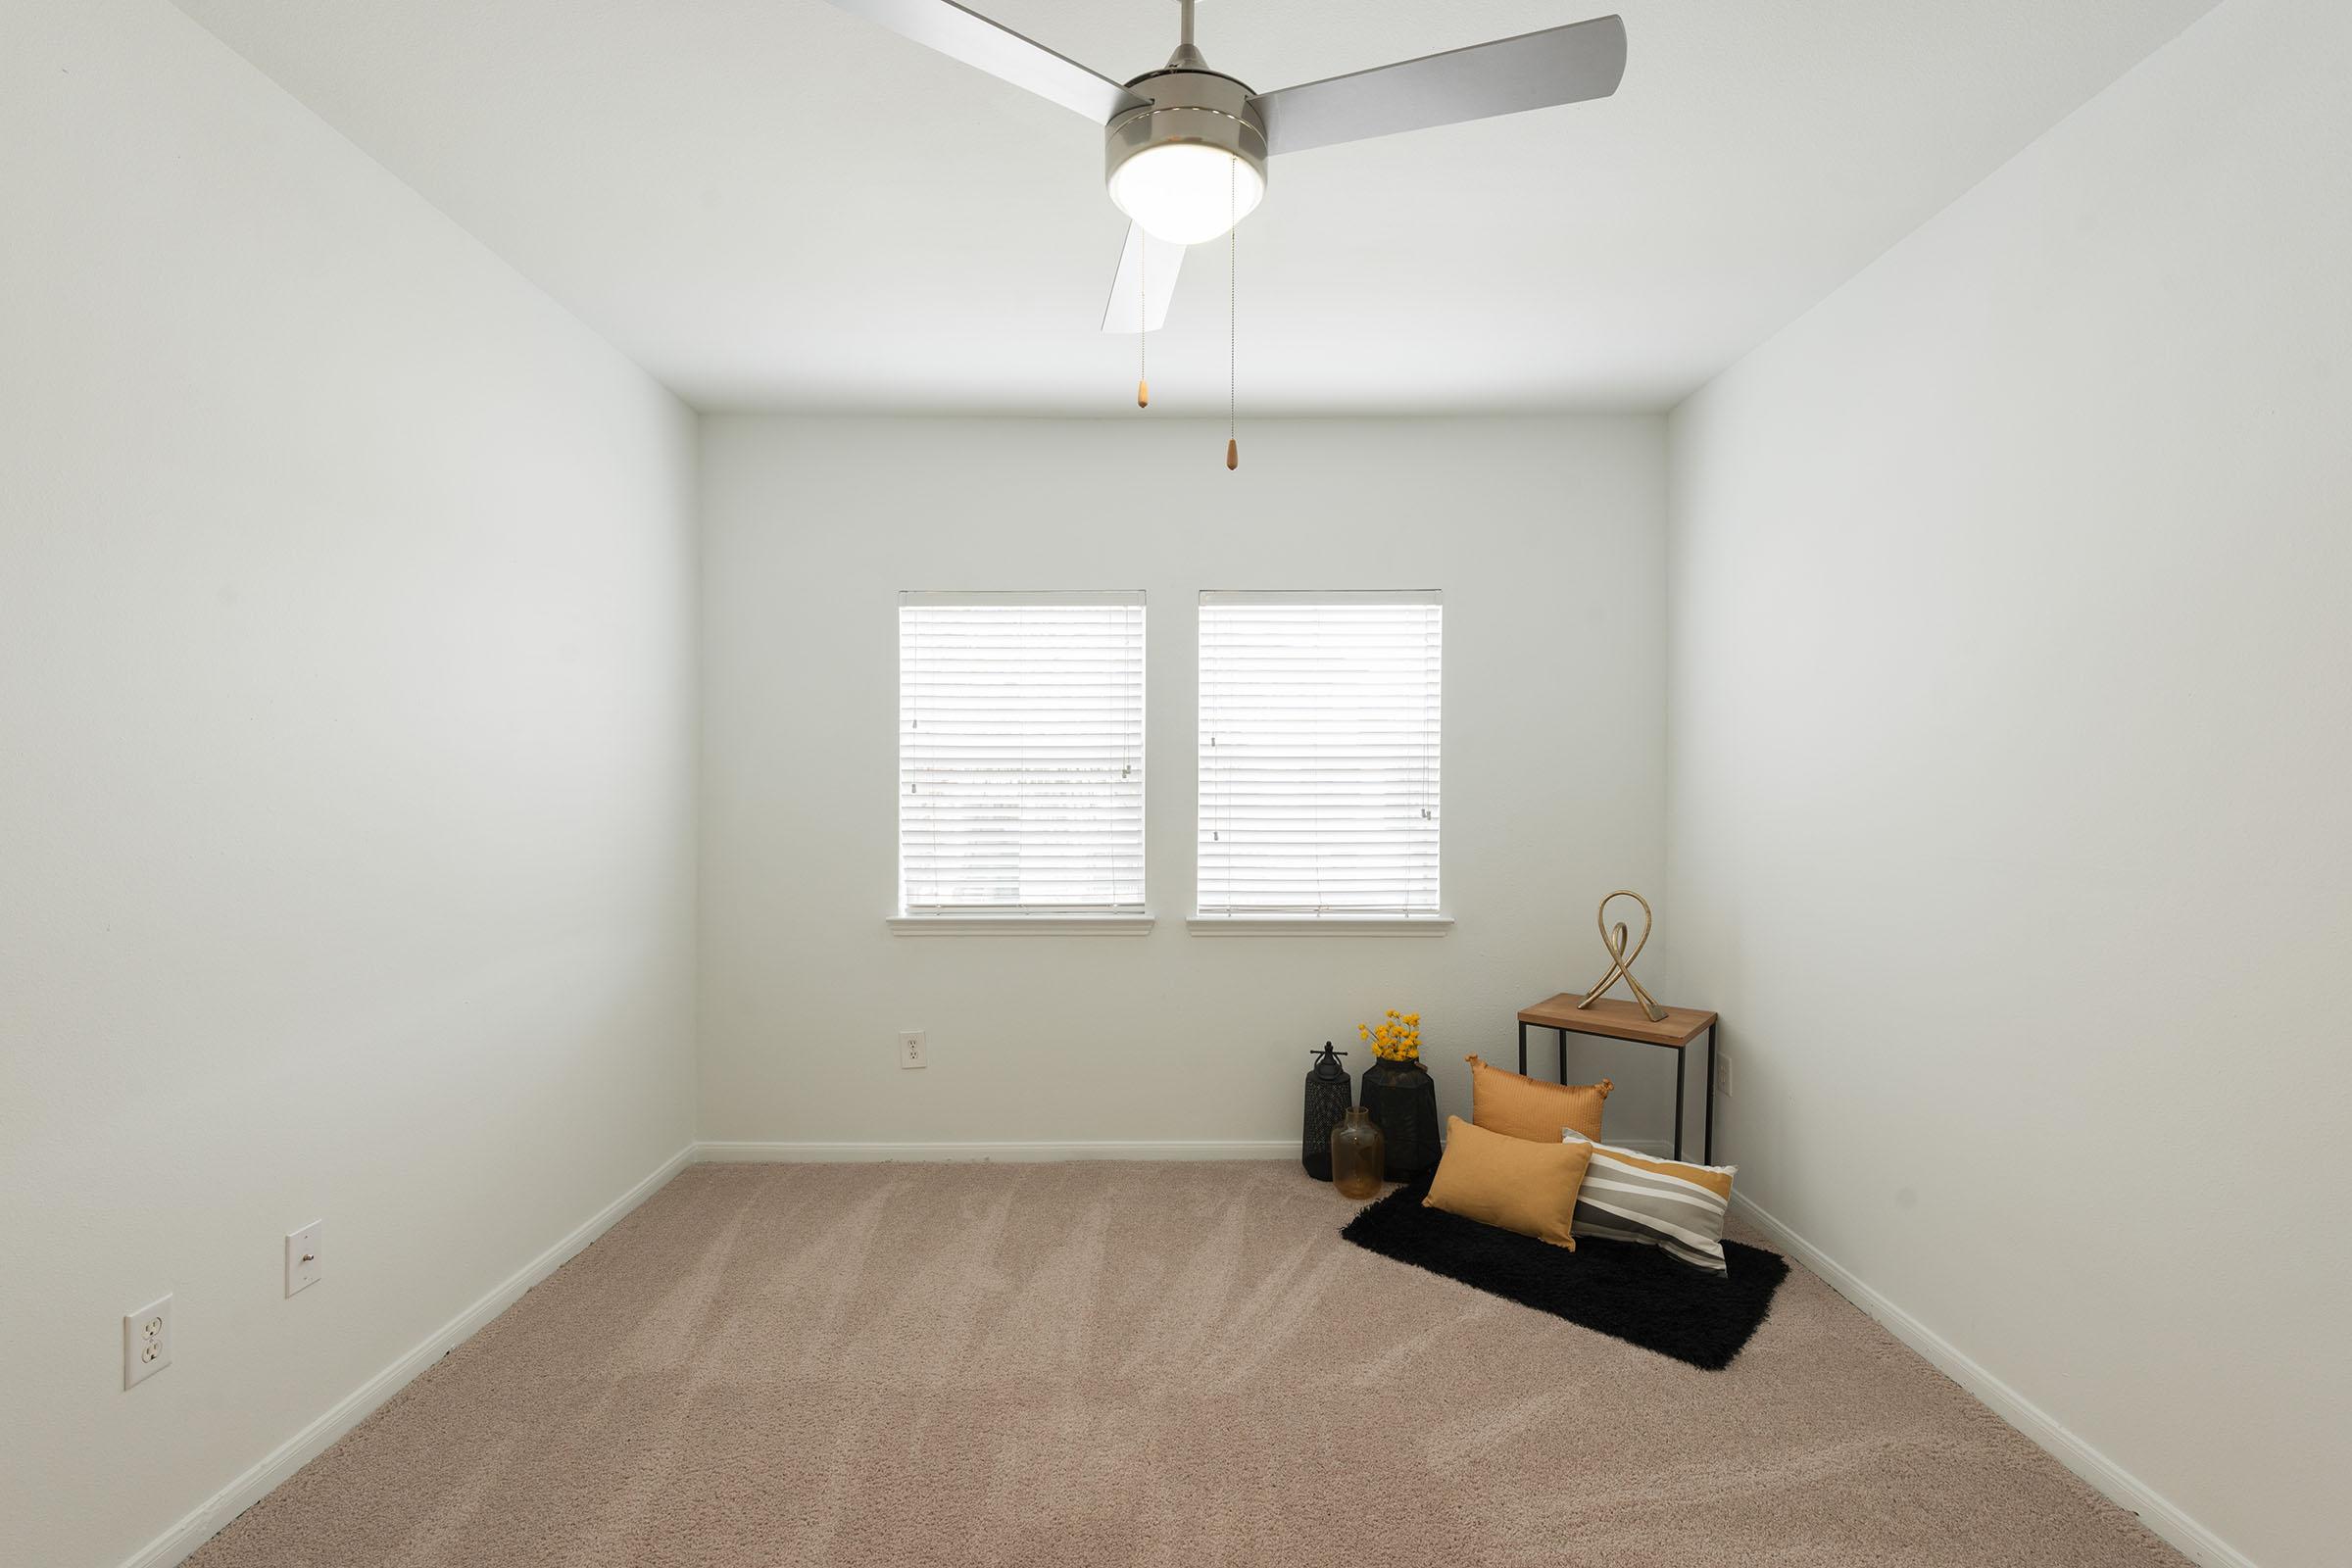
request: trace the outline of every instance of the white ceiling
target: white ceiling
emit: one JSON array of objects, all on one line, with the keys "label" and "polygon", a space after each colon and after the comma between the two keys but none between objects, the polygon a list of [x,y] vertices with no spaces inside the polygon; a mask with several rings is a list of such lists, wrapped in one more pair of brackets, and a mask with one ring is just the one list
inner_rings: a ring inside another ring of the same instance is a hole
[{"label": "white ceiling", "polygon": [[[1106,414],[1132,408],[1136,340],[1097,330],[1126,223],[1102,194],[1100,132],[1076,116],[816,0],[178,0],[178,4],[697,407]],[[1631,64],[1614,99],[1293,155],[1274,162],[1266,203],[1239,231],[1239,391],[1244,412],[1327,413],[1667,407],[1772,333],[2214,4],[2208,0],[1623,0]],[[1608,0],[1203,0],[1200,40],[1213,65],[1265,89],[1598,15]],[[974,0],[1005,24],[1112,76],[1156,67],[1175,41],[1172,0]],[[1223,412],[1227,364],[1224,247],[1196,249],[1151,357],[1155,409]]]}]

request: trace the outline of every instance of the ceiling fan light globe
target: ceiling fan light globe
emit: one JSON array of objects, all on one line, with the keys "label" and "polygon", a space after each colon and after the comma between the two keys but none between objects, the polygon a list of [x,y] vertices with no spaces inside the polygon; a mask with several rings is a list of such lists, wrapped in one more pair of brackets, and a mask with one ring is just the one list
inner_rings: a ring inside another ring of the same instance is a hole
[{"label": "ceiling fan light globe", "polygon": [[1166,243],[1194,245],[1217,238],[1256,208],[1265,193],[1265,179],[1254,166],[1225,149],[1200,142],[1170,142],[1145,148],[1124,160],[1112,173],[1107,186],[1113,204],[1148,232]]}]

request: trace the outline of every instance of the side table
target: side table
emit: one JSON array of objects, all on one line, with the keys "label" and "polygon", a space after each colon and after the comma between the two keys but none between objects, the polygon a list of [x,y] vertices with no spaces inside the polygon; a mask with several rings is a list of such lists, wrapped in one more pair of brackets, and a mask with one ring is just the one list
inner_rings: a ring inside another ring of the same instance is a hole
[{"label": "side table", "polygon": [[1712,1163],[1717,1013],[1711,1011],[1668,1006],[1664,1019],[1652,1022],[1634,1002],[1603,998],[1581,1009],[1579,994],[1561,993],[1518,1012],[1519,1072],[1527,1072],[1528,1030],[1531,1025],[1557,1031],[1559,1048],[1558,1080],[1565,1084],[1567,1035],[1577,1033],[1669,1049],[1676,1053],[1676,1097],[1673,1158],[1682,1159],[1687,1050],[1702,1032],[1708,1037],[1702,1163]]}]

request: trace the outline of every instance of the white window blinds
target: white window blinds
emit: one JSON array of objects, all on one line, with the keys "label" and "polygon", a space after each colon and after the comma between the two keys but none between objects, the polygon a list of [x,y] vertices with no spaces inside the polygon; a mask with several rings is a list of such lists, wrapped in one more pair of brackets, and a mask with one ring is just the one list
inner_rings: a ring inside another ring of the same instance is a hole
[{"label": "white window blinds", "polygon": [[1438,593],[1282,593],[1210,591],[1200,600],[1199,907],[1200,915],[1368,916],[1437,915],[1439,911],[1439,815],[1442,609]]},{"label": "white window blinds", "polygon": [[1140,913],[1144,908],[1144,606],[1142,593],[1011,595],[907,593],[901,596],[900,886],[902,914]]}]

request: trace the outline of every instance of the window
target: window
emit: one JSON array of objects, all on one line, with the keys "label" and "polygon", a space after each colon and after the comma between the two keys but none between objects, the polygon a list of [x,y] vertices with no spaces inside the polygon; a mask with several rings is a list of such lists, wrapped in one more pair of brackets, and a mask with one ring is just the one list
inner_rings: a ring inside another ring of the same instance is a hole
[{"label": "window", "polygon": [[1198,877],[1200,926],[1247,917],[1304,920],[1421,920],[1441,930],[1439,843],[1442,605],[1435,591],[1285,593],[1213,591],[1201,594]]},{"label": "window", "polygon": [[902,926],[928,924],[943,917],[1142,916],[1144,903],[1144,605],[1141,593],[1044,594],[906,593],[900,599],[900,913]]}]

